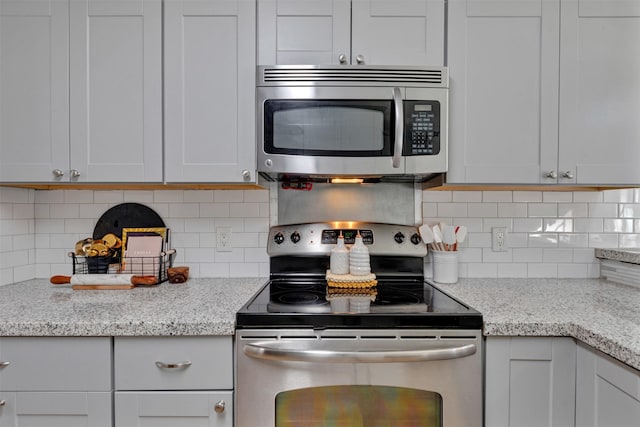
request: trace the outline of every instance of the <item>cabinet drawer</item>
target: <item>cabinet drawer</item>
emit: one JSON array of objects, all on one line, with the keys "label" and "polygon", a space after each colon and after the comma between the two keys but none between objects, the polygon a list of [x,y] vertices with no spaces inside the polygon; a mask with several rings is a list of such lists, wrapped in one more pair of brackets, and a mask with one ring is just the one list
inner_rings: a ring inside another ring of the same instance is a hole
[{"label": "cabinet drawer", "polygon": [[232,337],[228,336],[208,337],[115,337],[114,345],[115,390],[189,390],[212,389],[233,389],[233,376]]},{"label": "cabinet drawer", "polygon": [[111,391],[111,339],[106,337],[4,337],[0,339],[0,362],[9,362],[6,366],[0,369],[0,390],[9,391]]}]

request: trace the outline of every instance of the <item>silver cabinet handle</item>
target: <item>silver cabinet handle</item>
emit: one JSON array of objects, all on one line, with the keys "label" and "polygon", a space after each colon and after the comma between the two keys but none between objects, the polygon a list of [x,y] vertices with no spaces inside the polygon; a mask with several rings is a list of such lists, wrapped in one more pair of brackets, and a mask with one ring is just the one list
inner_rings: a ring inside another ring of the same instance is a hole
[{"label": "silver cabinet handle", "polygon": [[4,407],[6,405],[6,401],[4,400],[0,400],[0,407]]},{"label": "silver cabinet handle", "polygon": [[192,365],[192,361],[187,361],[175,363],[166,363],[158,361],[154,362],[158,368],[163,369],[185,369]]},{"label": "silver cabinet handle", "polygon": [[73,169],[70,172],[72,178],[77,178],[81,175],[80,171]]},{"label": "silver cabinet handle", "polygon": [[357,349],[342,351],[320,348],[311,348],[303,349],[287,348],[287,341],[281,341],[276,343],[264,342],[246,344],[243,349],[245,354],[254,358],[271,360],[328,363],[369,363],[414,362],[443,360],[461,358],[475,354],[477,350],[476,344],[468,344],[457,346],[447,346],[425,349],[389,350],[370,351]]},{"label": "silver cabinet handle", "polygon": [[226,404],[224,400],[221,400],[216,403],[215,402],[214,408],[215,412],[219,414],[224,412]]},{"label": "silver cabinet handle", "polygon": [[10,366],[10,362],[8,361],[3,361],[1,362],[0,363],[0,369],[2,369],[8,366],[9,364]]},{"label": "silver cabinet handle", "polygon": [[364,56],[360,54],[356,56],[356,61],[358,65],[363,65],[365,62]]},{"label": "silver cabinet handle", "polygon": [[245,169],[245,170],[242,171],[242,176],[245,181],[246,181],[250,180],[251,176],[251,175],[250,171]]},{"label": "silver cabinet handle", "polygon": [[392,162],[393,168],[399,168],[403,149],[404,129],[404,122],[403,105],[402,94],[399,87],[393,88],[393,96],[396,120],[395,127],[395,131],[394,152]]},{"label": "silver cabinet handle", "polygon": [[555,171],[551,170],[553,171],[548,171],[545,176],[547,177],[545,178],[556,179],[557,179],[557,175],[556,171]]},{"label": "silver cabinet handle", "polygon": [[64,172],[62,170],[58,169],[54,169],[52,172],[55,177],[60,178],[64,176]]},{"label": "silver cabinet handle", "polygon": [[564,177],[562,178],[573,179],[574,177],[574,175],[572,171],[565,171],[567,172],[563,172],[562,176]]},{"label": "silver cabinet handle", "polygon": [[340,64],[347,64],[347,56],[344,54],[340,54],[338,59]]}]

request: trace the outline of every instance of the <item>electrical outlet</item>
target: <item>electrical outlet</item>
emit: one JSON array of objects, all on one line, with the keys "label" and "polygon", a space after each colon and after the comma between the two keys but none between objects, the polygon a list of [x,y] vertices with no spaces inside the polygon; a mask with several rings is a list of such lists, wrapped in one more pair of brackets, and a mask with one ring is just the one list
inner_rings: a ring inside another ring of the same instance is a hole
[{"label": "electrical outlet", "polygon": [[492,250],[495,252],[507,252],[507,227],[492,227]]},{"label": "electrical outlet", "polygon": [[232,245],[232,231],[231,227],[225,227],[221,226],[216,228],[216,252],[231,252],[233,248]]}]

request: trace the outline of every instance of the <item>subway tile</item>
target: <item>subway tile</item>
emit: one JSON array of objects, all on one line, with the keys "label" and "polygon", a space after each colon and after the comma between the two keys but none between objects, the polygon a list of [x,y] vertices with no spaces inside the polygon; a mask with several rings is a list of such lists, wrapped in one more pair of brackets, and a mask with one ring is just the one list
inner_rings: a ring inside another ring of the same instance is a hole
[{"label": "subway tile", "polygon": [[538,191],[513,191],[513,202],[525,202],[529,203],[534,202],[542,202],[542,192]]},{"label": "subway tile", "polygon": [[498,270],[497,274],[499,278],[527,278],[527,264],[515,263],[511,263],[509,264],[498,264]]},{"label": "subway tile", "polygon": [[265,217],[259,218],[244,218],[244,232],[259,232],[268,233],[269,229],[269,219]]},{"label": "subway tile", "polygon": [[259,203],[259,216],[262,217],[266,218],[269,217],[270,209],[270,207],[268,203]]},{"label": "subway tile", "polygon": [[608,190],[602,192],[603,198],[604,203],[636,203],[640,201],[636,199],[636,193],[634,189],[618,189],[616,190]]},{"label": "subway tile", "polygon": [[466,227],[468,232],[481,232],[482,228],[483,220],[479,218],[454,218],[451,225],[458,226],[462,226]]},{"label": "subway tile", "polygon": [[467,203],[438,203],[438,217],[464,217],[468,216]]},{"label": "subway tile", "polygon": [[589,247],[594,248],[618,248],[618,234],[591,233],[589,235]]},{"label": "subway tile", "polygon": [[30,219],[35,218],[35,204],[13,204],[13,213],[12,215],[14,219]]},{"label": "subway tile", "polygon": [[498,207],[497,203],[468,203],[467,216],[472,217],[476,217],[485,218],[487,217],[494,218],[498,216]]},{"label": "subway tile", "polygon": [[599,262],[597,258],[595,258],[595,250],[592,248],[588,248],[580,249],[582,248],[573,249],[573,262],[580,263],[585,263],[590,264]]},{"label": "subway tile", "polygon": [[250,263],[269,263],[269,256],[264,248],[245,248],[245,262]]},{"label": "subway tile", "polygon": [[459,250],[459,262],[470,263],[482,263],[482,248],[469,248],[465,247],[465,248]]},{"label": "subway tile", "polygon": [[13,250],[13,237],[15,236],[7,235],[5,236],[0,236],[0,253],[5,252],[7,252]]},{"label": "subway tile", "polygon": [[579,233],[599,233],[603,232],[604,228],[604,222],[602,218],[590,218],[586,219],[576,218],[574,221],[574,232]]},{"label": "subway tile", "polygon": [[213,235],[215,233],[199,233],[195,232],[189,233],[177,233],[173,232],[171,236],[171,245],[175,248],[187,248],[185,247],[197,248],[201,246],[200,240],[201,236],[209,234]]},{"label": "subway tile", "polygon": [[2,286],[14,283],[13,268],[5,268],[0,259],[0,286]]},{"label": "subway tile", "polygon": [[573,192],[566,192],[544,191],[543,194],[543,203],[547,203],[573,202]]},{"label": "subway tile", "polygon": [[[35,231],[37,234],[42,233],[59,233],[64,231],[64,223],[65,223],[64,219],[39,219],[36,223],[36,229]],[[1,225],[0,228],[0,234],[4,234],[2,232]],[[0,220],[0,224],[3,222]]]},{"label": "subway tile", "polygon": [[204,263],[217,261],[215,256],[216,254],[214,248],[184,248],[184,258],[185,262],[194,263]]},{"label": "subway tile", "polygon": [[244,263],[244,248],[234,248],[229,252],[215,252],[215,262],[239,263]]},{"label": "subway tile", "polygon": [[125,191],[123,197],[124,195],[124,202],[132,202],[144,204],[149,204],[154,202],[154,191],[136,190],[138,191]]},{"label": "subway tile", "polygon": [[13,205],[8,203],[0,203],[0,220],[5,219],[13,219]]},{"label": "subway tile", "polygon": [[601,274],[600,266],[601,268],[601,266],[599,262],[595,263],[590,263],[586,264],[587,270],[587,277],[590,278],[599,278]]},{"label": "subway tile", "polygon": [[483,191],[483,202],[500,202],[505,203],[513,201],[513,195],[511,191]]},{"label": "subway tile", "polygon": [[589,211],[589,216],[593,218],[597,217],[600,218],[616,218],[618,215],[617,208],[618,204],[606,203],[591,203],[588,205]]},{"label": "subway tile", "polygon": [[573,202],[575,203],[579,202],[590,203],[599,203],[603,202],[603,192],[589,191],[573,192]]},{"label": "subway tile", "polygon": [[30,203],[30,191],[34,191],[32,190],[19,188],[5,187],[0,187],[0,203]]},{"label": "subway tile", "polygon": [[558,203],[558,217],[567,217],[571,218],[580,217],[588,217],[588,203]]},{"label": "subway tile", "polygon": [[241,190],[214,190],[214,202],[244,202],[244,192]]},{"label": "subway tile", "polygon": [[197,233],[199,237],[200,245],[198,246],[202,247],[206,247],[215,248],[217,244],[216,239],[216,233],[214,232],[200,232],[202,233]]},{"label": "subway tile", "polygon": [[423,202],[432,202],[441,203],[452,202],[452,192],[450,191],[426,190],[422,192],[422,196]]},{"label": "subway tile", "polygon": [[57,232],[63,231],[66,233],[82,233],[86,235],[90,235],[93,233],[95,221],[92,219],[64,219],[64,230],[57,230]]},{"label": "subway tile", "polygon": [[528,217],[558,217],[558,205],[555,203],[528,203]]},{"label": "subway tile", "polygon": [[618,216],[621,218],[640,218],[640,204],[620,204],[619,207],[619,211]]},{"label": "subway tile", "polygon": [[36,258],[38,263],[52,263],[67,264],[68,258],[65,251],[57,248],[51,249],[41,248],[43,249],[36,249]]},{"label": "subway tile", "polygon": [[156,212],[163,220],[170,217],[169,212],[169,203],[146,203],[145,205]]},{"label": "subway tile", "polygon": [[510,232],[507,236],[506,242],[508,248],[524,248],[528,247],[528,233],[518,233]]},{"label": "subway tile", "polygon": [[269,190],[244,190],[243,199],[246,202],[265,203],[269,203]]},{"label": "subway tile", "polygon": [[14,268],[14,281],[17,282],[23,281],[31,279],[35,277],[35,267],[32,263],[28,265],[20,266]]},{"label": "subway tile", "polygon": [[240,264],[230,264],[230,277],[260,277],[260,264],[256,263],[242,263]]},{"label": "subway tile", "polygon": [[558,233],[559,241],[558,246],[564,248],[588,248],[589,244],[589,237],[588,233]]},{"label": "subway tile", "polygon": [[12,250],[14,251],[27,250],[35,248],[35,237],[31,234],[26,234],[24,235],[17,235],[13,236]]},{"label": "subway tile", "polygon": [[513,256],[512,251],[509,250],[504,252],[495,252],[489,247],[484,247],[483,250],[482,259],[483,263],[511,263],[513,260]]},{"label": "subway tile", "polygon": [[553,264],[539,263],[529,263],[527,273],[529,278],[558,278],[558,265],[554,263]]},{"label": "subway tile", "polygon": [[80,212],[78,203],[70,203],[68,204],[51,204],[49,214],[51,219],[75,219],[80,218]]},{"label": "subway tile", "polygon": [[488,233],[492,233],[492,228],[497,227],[506,227],[510,232],[513,228],[513,220],[510,218],[483,218],[483,231]]},{"label": "subway tile", "polygon": [[186,219],[184,218],[164,218],[164,222],[166,226],[166,227],[171,228],[170,229],[172,233],[176,233],[185,232],[185,225]]},{"label": "subway tile", "polygon": [[230,265],[229,263],[200,263],[200,277],[212,277],[225,278],[229,277]]},{"label": "subway tile", "polygon": [[216,227],[224,226],[232,228],[232,232],[241,232],[248,231],[243,228],[245,223],[244,218],[216,218],[214,221]]},{"label": "subway tile", "polygon": [[124,199],[124,191],[95,191],[93,195],[93,202],[95,203],[114,204],[118,204],[123,203]]},{"label": "subway tile", "polygon": [[154,190],[153,193],[153,199],[154,203],[180,203],[184,202],[184,190]]},{"label": "subway tile", "polygon": [[585,278],[589,277],[588,272],[587,264],[565,263],[558,263],[558,278]]},{"label": "subway tile", "polygon": [[78,212],[78,218],[93,219],[97,220],[109,209],[109,205],[105,204],[80,204]]},{"label": "subway tile", "polygon": [[197,203],[169,203],[169,217],[189,218],[198,218],[200,215],[200,205]]},{"label": "subway tile", "polygon": [[491,247],[491,233],[468,233],[467,238],[467,246],[470,248],[478,247],[481,248]]},{"label": "subway tile", "polygon": [[259,234],[255,232],[240,232],[236,233],[232,233],[232,246],[235,247],[250,248],[254,248],[258,247],[259,239]]},{"label": "subway tile", "polygon": [[452,195],[453,202],[482,202],[482,191],[455,191]]},{"label": "subway tile", "polygon": [[64,203],[94,203],[94,190],[63,190],[64,196]]},{"label": "subway tile", "polygon": [[35,195],[35,203],[64,203],[64,195],[63,190],[50,190],[46,191],[42,190],[36,190]]},{"label": "subway tile", "polygon": [[543,263],[569,263],[573,261],[573,250],[564,248],[543,248]]},{"label": "subway tile", "polygon": [[470,263],[467,265],[468,271],[468,277],[487,278],[498,278],[497,274],[498,268],[497,264],[489,263]]},{"label": "subway tile", "polygon": [[230,217],[239,217],[243,218],[250,217],[260,217],[260,203],[230,203]]},{"label": "subway tile", "polygon": [[616,233],[632,233],[634,228],[634,221],[631,219],[614,219],[604,218],[604,232],[609,233],[615,232]]},{"label": "subway tile", "polygon": [[543,224],[544,232],[563,232],[565,233],[573,231],[573,219],[552,218],[554,219],[544,219]]},{"label": "subway tile", "polygon": [[184,202],[189,203],[213,203],[214,199],[214,194],[213,190],[185,190],[183,194]]},{"label": "subway tile", "polygon": [[513,232],[542,232],[543,228],[543,220],[540,218],[515,218],[513,221]]},{"label": "subway tile", "polygon": [[434,202],[430,203],[424,203],[423,201],[422,206],[422,212],[423,218],[427,218],[434,217],[438,216],[438,212],[437,208],[438,204]]},{"label": "subway tile", "polygon": [[230,216],[230,203],[199,203],[199,213],[200,217],[222,218]]},{"label": "subway tile", "polygon": [[529,236],[529,247],[543,247],[541,248],[550,247],[554,247],[558,246],[558,233],[530,233]]},{"label": "subway tile", "polygon": [[531,262],[541,263],[543,259],[543,248],[512,248],[513,256],[513,261],[517,263],[533,263]]},{"label": "subway tile", "polygon": [[640,248],[640,234],[619,234],[619,247],[624,248]]},{"label": "subway tile", "polygon": [[191,232],[189,233],[198,232],[214,232],[216,223],[213,219],[209,218],[186,218],[184,222],[184,232]]},{"label": "subway tile", "polygon": [[527,203],[498,203],[498,217],[527,217]]}]

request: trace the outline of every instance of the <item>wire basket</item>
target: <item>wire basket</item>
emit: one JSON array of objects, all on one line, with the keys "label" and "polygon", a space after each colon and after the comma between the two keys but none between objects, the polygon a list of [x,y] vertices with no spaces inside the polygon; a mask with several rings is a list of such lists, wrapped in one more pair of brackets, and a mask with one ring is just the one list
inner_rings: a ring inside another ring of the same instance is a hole
[{"label": "wire basket", "polygon": [[176,252],[174,248],[170,250],[162,253],[157,257],[123,257],[125,258],[100,256],[94,257],[79,256],[72,252],[68,254],[72,259],[73,270],[71,274],[104,274],[109,273],[120,274],[132,274],[138,276],[155,276],[160,284],[168,279],[167,269],[172,267]]}]

